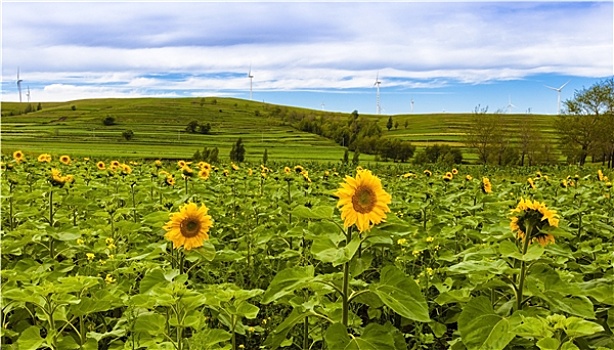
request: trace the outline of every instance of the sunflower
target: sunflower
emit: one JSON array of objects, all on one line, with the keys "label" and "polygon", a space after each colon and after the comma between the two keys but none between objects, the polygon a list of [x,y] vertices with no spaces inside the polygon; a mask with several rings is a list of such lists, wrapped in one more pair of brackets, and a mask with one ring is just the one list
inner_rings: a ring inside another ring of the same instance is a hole
[{"label": "sunflower", "polygon": [[231,167],[234,171],[238,171],[240,169],[235,163],[231,163]]},{"label": "sunflower", "polygon": [[522,240],[526,239],[527,229],[530,225],[531,231],[528,233],[530,241],[537,242],[543,246],[555,242],[554,237],[547,232],[549,228],[558,227],[559,221],[556,211],[548,209],[545,204],[534,200],[521,198],[516,208],[511,211],[512,216],[510,223],[510,229],[516,233],[517,238]]},{"label": "sunflower", "polygon": [[194,172],[192,168],[186,164],[185,166],[181,168],[182,175],[184,178],[188,177],[192,177],[194,176]]},{"label": "sunflower", "polygon": [[465,179],[467,180],[465,181],[470,181],[474,178],[470,175],[466,175]]},{"label": "sunflower", "polygon": [[451,172],[447,172],[443,177],[443,180],[447,182],[451,181],[453,178],[453,174]]},{"label": "sunflower", "polygon": [[121,171],[122,175],[128,175],[132,173],[132,169],[129,165],[125,164],[122,163],[120,166],[121,167]]},{"label": "sunflower", "polygon": [[171,175],[167,175],[165,179],[165,184],[169,186],[175,186],[175,180],[173,176]]},{"label": "sunflower", "polygon": [[66,165],[69,165],[71,163],[71,159],[70,156],[66,155],[62,155],[60,158],[60,162]]},{"label": "sunflower", "polygon": [[454,167],[451,171],[453,175],[457,175],[458,174],[458,170],[455,168]]},{"label": "sunflower", "polygon": [[429,170],[424,170],[424,171],[423,173],[428,177],[432,176],[432,172]]},{"label": "sunflower", "polygon": [[600,168],[597,172],[597,177],[599,181],[603,181],[603,173],[601,169]]},{"label": "sunflower", "polygon": [[198,175],[201,179],[207,180],[210,176],[210,171],[204,168],[199,170]]},{"label": "sunflower", "polygon": [[248,170],[248,176],[252,176],[253,175],[253,171],[250,167]]},{"label": "sunflower", "polygon": [[96,165],[99,170],[105,170],[105,163],[101,161],[98,161]]},{"label": "sunflower", "polygon": [[288,175],[290,174],[292,170],[288,167],[286,167],[288,166],[284,167],[284,172],[287,176]]},{"label": "sunflower", "polygon": [[391,211],[388,206],[391,202],[391,196],[382,187],[381,180],[375,176],[368,170],[357,171],[356,178],[346,176],[345,180],[335,194],[339,199],[337,206],[340,207],[341,217],[344,221],[344,225],[346,228],[355,224],[360,232],[368,231],[372,226],[381,222],[386,218],[386,213]]},{"label": "sunflower", "polygon": [[116,168],[120,167],[120,162],[116,160],[112,160],[114,161],[111,161],[110,165],[112,165],[110,166]]},{"label": "sunflower", "polygon": [[51,155],[46,153],[45,153],[38,155],[38,162],[43,163],[47,163],[51,162]]},{"label": "sunflower", "polygon": [[186,166],[188,164],[183,160],[181,160],[177,162],[177,167],[181,169],[182,168]]},{"label": "sunflower", "polygon": [[535,183],[534,182],[532,178],[527,178],[527,181],[529,185],[532,189],[536,189]]},{"label": "sunflower", "polygon": [[23,161],[25,161],[25,157],[24,153],[20,150],[18,150],[14,152],[13,155],[14,160],[18,163],[20,163]]},{"label": "sunflower", "polygon": [[203,241],[209,239],[208,233],[213,224],[211,216],[207,215],[208,209],[204,204],[199,207],[194,203],[188,203],[180,208],[179,212],[172,213],[170,220],[164,227],[166,231],[165,238],[173,242],[174,249],[177,249],[182,246],[187,250],[203,246]]},{"label": "sunflower", "polygon": [[492,186],[489,179],[485,177],[484,176],[482,180],[481,187],[482,191],[486,194],[492,193]]},{"label": "sunflower", "polygon": [[154,162],[154,166],[157,168],[161,168],[162,167],[162,163],[161,160],[155,160]]},{"label": "sunflower", "polygon": [[50,172],[49,181],[52,185],[52,186],[61,187],[68,183],[72,183],[74,181],[74,177],[75,176],[71,175],[62,176],[61,172],[57,169],[53,168]]},{"label": "sunflower", "polygon": [[294,167],[294,171],[298,174],[302,173],[305,170],[301,165],[297,165]]}]

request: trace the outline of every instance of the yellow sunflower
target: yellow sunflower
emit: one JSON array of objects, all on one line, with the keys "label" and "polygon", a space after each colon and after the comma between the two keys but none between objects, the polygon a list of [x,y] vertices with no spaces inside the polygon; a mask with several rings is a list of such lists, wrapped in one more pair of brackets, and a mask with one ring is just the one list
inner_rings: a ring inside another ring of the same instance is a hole
[{"label": "yellow sunflower", "polygon": [[288,175],[290,174],[292,170],[288,167],[286,167],[288,166],[284,167],[284,173]]},{"label": "yellow sunflower", "polygon": [[24,153],[20,150],[18,150],[14,152],[13,155],[14,160],[18,163],[20,163],[23,161],[25,161],[25,157]]},{"label": "yellow sunflower", "polygon": [[458,174],[458,170],[455,168],[454,167],[451,171],[453,175],[457,175]]},{"label": "yellow sunflower", "polygon": [[188,164],[183,160],[181,160],[177,162],[177,167],[181,169],[182,168],[186,166]]},{"label": "yellow sunflower", "polygon": [[443,180],[447,182],[451,181],[453,178],[453,174],[451,172],[447,172],[443,177]]},{"label": "yellow sunflower", "polygon": [[47,163],[51,162],[51,155],[46,153],[45,153],[38,155],[38,162],[42,163],[46,162]]},{"label": "yellow sunflower", "polygon": [[298,174],[302,173],[305,170],[301,165],[297,165],[294,167],[294,171]]},{"label": "yellow sunflower", "polygon": [[187,177],[192,177],[194,176],[194,172],[193,170],[190,166],[186,164],[185,166],[181,168],[181,171],[184,178]]},{"label": "yellow sunflower", "polygon": [[429,170],[424,170],[424,174],[428,177],[432,176],[432,172]]},{"label": "yellow sunflower", "polygon": [[386,218],[386,213],[391,211],[388,206],[391,202],[391,196],[382,187],[381,180],[375,176],[368,170],[357,171],[356,178],[346,176],[345,180],[335,194],[339,199],[337,206],[340,207],[341,217],[344,221],[345,228],[356,225],[359,231],[362,232],[369,230],[372,226],[381,222]]},{"label": "yellow sunflower", "polygon": [[530,188],[535,189],[536,189],[535,183],[534,182],[532,178],[528,178],[527,181],[530,187]]},{"label": "yellow sunflower", "polygon": [[105,170],[105,163],[101,161],[98,161],[96,165],[99,170]]},{"label": "yellow sunflower", "polygon": [[111,167],[118,168],[120,167],[120,162],[116,160],[112,160],[114,161],[110,161],[112,162],[110,163]]},{"label": "yellow sunflower", "polygon": [[530,224],[531,231],[529,239],[534,242],[537,242],[543,246],[555,242],[554,236],[547,232],[549,228],[558,227],[559,221],[558,216],[555,211],[547,208],[545,203],[541,203],[535,200],[521,198],[516,208],[511,211],[512,216],[510,223],[510,229],[515,232],[518,239],[526,240],[527,230]]},{"label": "yellow sunflower", "polygon": [[161,168],[162,167],[162,163],[161,160],[155,160],[154,162],[154,166],[157,168]]},{"label": "yellow sunflower", "polygon": [[169,186],[175,186],[175,180],[173,176],[171,175],[167,175],[165,179],[165,184]]},{"label": "yellow sunflower", "polygon": [[601,169],[600,168],[597,172],[597,177],[599,181],[603,181],[603,173]]},{"label": "yellow sunflower", "polygon": [[165,238],[173,242],[174,249],[177,249],[182,246],[187,250],[203,246],[203,241],[209,239],[208,233],[213,224],[211,216],[207,215],[208,209],[204,204],[199,207],[194,203],[188,203],[180,208],[179,212],[172,213],[170,220],[164,227],[166,231]]},{"label": "yellow sunflower", "polygon": [[69,165],[71,163],[71,159],[70,156],[66,155],[62,155],[60,158],[60,162],[66,165]]},{"label": "yellow sunflower", "polygon": [[200,169],[198,173],[198,176],[203,179],[206,180],[210,177],[210,171],[206,169],[202,168],[204,169]]},{"label": "yellow sunflower", "polygon": [[467,180],[465,181],[472,181],[472,179],[473,179],[471,175],[466,175],[465,179]]},{"label": "yellow sunflower", "polygon": [[486,194],[492,193],[492,186],[489,179],[485,177],[482,180],[481,187],[482,191]]},{"label": "yellow sunflower", "polygon": [[240,169],[235,163],[231,163],[231,167],[234,171],[238,171]]}]

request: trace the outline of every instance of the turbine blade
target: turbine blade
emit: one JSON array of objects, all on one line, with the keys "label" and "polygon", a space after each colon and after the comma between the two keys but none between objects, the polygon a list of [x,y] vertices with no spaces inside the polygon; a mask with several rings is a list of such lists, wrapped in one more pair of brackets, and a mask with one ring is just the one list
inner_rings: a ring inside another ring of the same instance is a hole
[{"label": "turbine blade", "polygon": [[568,81],[562,85],[558,90],[562,90],[570,81]]}]

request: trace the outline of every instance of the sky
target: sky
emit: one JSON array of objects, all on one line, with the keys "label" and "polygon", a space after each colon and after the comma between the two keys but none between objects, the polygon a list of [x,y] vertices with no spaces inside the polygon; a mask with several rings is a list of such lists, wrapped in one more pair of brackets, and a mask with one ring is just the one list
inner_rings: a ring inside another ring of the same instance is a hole
[{"label": "sky", "polygon": [[233,97],[250,100],[250,71],[252,76],[252,98],[257,101],[340,112],[378,114],[376,81],[379,81],[379,112],[384,115],[415,113],[472,112],[479,106],[493,112],[558,114],[557,92],[552,89],[565,85],[560,94],[562,102],[573,97],[575,92],[614,75],[613,1],[525,1],[491,2],[480,1],[312,2],[210,2],[204,1],[178,2],[2,1],[2,101],[20,101],[16,77],[19,70],[23,102],[67,101],[86,98],[168,97]]}]

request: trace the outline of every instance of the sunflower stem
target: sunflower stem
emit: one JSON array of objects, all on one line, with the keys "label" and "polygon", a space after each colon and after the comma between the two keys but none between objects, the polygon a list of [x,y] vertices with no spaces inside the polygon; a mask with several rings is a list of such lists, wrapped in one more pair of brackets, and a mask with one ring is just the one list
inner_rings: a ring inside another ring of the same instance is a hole
[{"label": "sunflower stem", "polygon": [[[54,214],[53,207],[53,190],[51,189],[49,193],[49,223],[52,228],[54,225],[53,218]],[[49,250],[50,258],[54,260],[54,239],[52,235],[50,235],[49,238]]]},{"label": "sunflower stem", "polygon": [[[517,296],[517,310],[521,310],[522,308],[523,292],[526,274],[527,268],[526,261],[522,260],[521,263],[519,280]],[[527,219],[526,226],[526,231],[523,244],[522,251],[522,255],[524,256],[528,249],[529,242],[532,236],[532,232],[533,228],[530,221],[529,223]]]},{"label": "sunflower stem", "polygon": [[9,227],[11,231],[12,231],[14,227],[13,210],[13,194],[14,184],[10,183],[9,188]]},{"label": "sunflower stem", "polygon": [[[344,262],[343,273],[342,298],[342,322],[345,327],[349,326],[348,325],[349,301],[349,296],[348,292],[349,286],[349,277],[350,261]],[[350,226],[347,231],[346,240],[346,246],[351,242],[352,234],[352,226]]]}]

